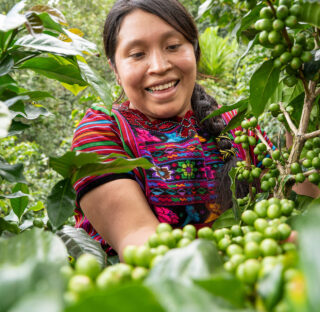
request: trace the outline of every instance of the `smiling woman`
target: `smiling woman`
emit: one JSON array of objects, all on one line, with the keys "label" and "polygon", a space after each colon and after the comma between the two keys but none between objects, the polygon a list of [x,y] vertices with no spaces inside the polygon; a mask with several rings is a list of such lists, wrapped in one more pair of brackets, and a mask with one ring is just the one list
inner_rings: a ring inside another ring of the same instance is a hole
[{"label": "smiling woman", "polygon": [[[124,247],[130,244],[143,245],[161,221],[169,223],[174,227],[181,227],[189,223],[199,227],[211,224],[231,203],[230,185],[228,172],[238,159],[244,158],[244,152],[241,147],[234,144],[227,135],[222,136],[221,131],[236,112],[223,114],[199,123],[203,118],[218,108],[216,101],[205,92],[196,82],[197,65],[200,55],[197,29],[190,15],[177,0],[118,0],[107,17],[104,29],[104,40],[106,55],[119,83],[123,88],[129,101],[114,106],[110,114],[104,107],[96,105],[88,111],[76,130],[73,142],[73,149],[79,151],[94,151],[103,155],[117,153],[127,157],[146,157],[154,166],[146,171],[138,168],[126,174],[108,174],[100,176],[90,176],[77,181],[74,186],[77,193],[76,226],[84,229],[110,252],[111,247],[121,255]],[[246,194],[246,185],[239,185],[237,192]]]}]

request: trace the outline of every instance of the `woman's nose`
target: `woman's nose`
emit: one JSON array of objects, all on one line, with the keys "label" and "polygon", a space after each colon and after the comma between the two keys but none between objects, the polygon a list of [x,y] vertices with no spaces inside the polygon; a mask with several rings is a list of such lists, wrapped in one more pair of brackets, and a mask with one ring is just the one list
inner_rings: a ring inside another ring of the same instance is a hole
[{"label": "woman's nose", "polygon": [[160,74],[169,70],[172,66],[168,59],[167,55],[165,55],[165,53],[161,51],[155,51],[150,55],[149,64],[149,73],[153,73]]}]

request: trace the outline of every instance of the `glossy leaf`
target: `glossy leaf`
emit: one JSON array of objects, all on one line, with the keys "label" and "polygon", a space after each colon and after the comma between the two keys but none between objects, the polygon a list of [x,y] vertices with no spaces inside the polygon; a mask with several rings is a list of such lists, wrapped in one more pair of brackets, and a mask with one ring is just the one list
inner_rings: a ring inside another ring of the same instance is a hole
[{"label": "glossy leaf", "polygon": [[62,12],[55,8],[45,5],[36,5],[29,9],[29,11],[34,12],[40,13],[44,13],[48,14],[58,23],[66,26],[68,25],[66,20],[65,17]]},{"label": "glossy leaf", "polygon": [[122,173],[131,171],[135,168],[138,167],[146,169],[149,169],[153,167],[153,164],[149,162],[146,158],[141,157],[132,159],[126,159],[120,157],[112,161],[106,163],[94,164],[87,164],[83,166],[77,170],[73,177],[73,181],[77,181],[81,178],[91,175],[100,175],[108,173]]},{"label": "glossy leaf", "polygon": [[95,55],[98,54],[98,50],[96,44],[93,43],[72,32],[65,29],[64,28],[64,33],[72,40],[72,44],[76,50],[84,52],[86,52],[91,55]]},{"label": "glossy leaf", "polygon": [[28,60],[19,66],[19,69],[30,69],[34,71],[51,79],[53,79],[69,84],[78,84],[83,86],[88,84],[83,80],[79,71],[78,67],[69,62],[68,64],[61,64],[56,58],[50,57],[35,57],[29,60]]},{"label": "glossy leaf", "polygon": [[284,282],[283,277],[283,269],[282,265],[278,264],[275,268],[266,274],[263,278],[258,281],[257,287],[257,291],[263,302],[268,311],[271,311],[280,300],[283,294],[283,286]]},{"label": "glossy leaf", "polygon": [[173,249],[166,253],[160,262],[156,266],[152,268],[146,280],[147,285],[153,285],[165,280],[178,280],[185,284],[190,284],[192,279],[206,279],[213,273],[220,269],[222,265],[222,260],[217,248],[213,243],[207,240],[197,239],[184,248]]},{"label": "glossy leaf", "polygon": [[43,33],[35,36],[29,35],[20,38],[15,42],[15,46],[26,48],[33,49],[45,52],[68,55],[82,55],[81,51],[76,51],[70,42],[64,42],[52,36]]},{"label": "glossy leaf", "polygon": [[0,31],[2,32],[6,32],[17,28],[21,26],[26,22],[26,17],[23,15],[18,13],[23,9],[23,8],[25,4],[25,1],[20,1],[22,2],[17,3],[8,13],[7,15],[0,14]]},{"label": "glossy leaf", "polygon": [[320,277],[320,240],[316,238],[320,237],[320,231],[319,224],[320,220],[319,199],[316,199],[313,209],[309,209],[308,213],[303,217],[298,218],[296,225],[298,233],[300,267],[301,267],[306,283],[306,288],[308,291],[308,299],[310,307],[308,311],[313,312],[319,311],[320,307],[320,298],[318,290],[318,285]]},{"label": "glossy leaf", "polygon": [[113,96],[111,90],[112,89],[108,84],[104,78],[100,77],[98,73],[88,66],[88,64],[84,62],[79,60],[78,63],[80,69],[84,80],[91,86],[100,98],[101,100],[105,105],[110,112],[112,110],[111,109],[113,101]]},{"label": "glossy leaf", "polygon": [[247,106],[248,100],[249,99],[244,99],[230,105],[225,105],[221,106],[221,107],[210,114],[201,121],[202,122],[209,118],[211,118],[222,114],[226,112],[233,111],[231,110],[242,108]]},{"label": "glossy leaf", "polygon": [[250,82],[250,89],[249,106],[250,112],[252,112],[254,116],[258,117],[264,112],[266,104],[276,89],[277,85],[278,85],[280,72],[279,68],[274,68],[272,60],[268,60],[261,65],[255,72],[252,76]]},{"label": "glossy leaf", "polygon": [[320,49],[310,52],[313,54],[313,58],[312,61],[305,63],[304,62],[303,72],[306,79],[313,79],[315,75],[319,72],[320,68]]},{"label": "glossy leaf", "polygon": [[0,239],[0,311],[29,311],[38,312],[43,311],[60,312],[62,308],[63,281],[59,273],[61,266],[67,264],[67,255],[65,247],[59,238],[50,232],[45,232],[38,229],[33,229],[8,239]]},{"label": "glossy leaf", "polygon": [[36,13],[32,12],[27,12],[25,15],[27,19],[26,26],[27,29],[29,33],[33,35],[36,34],[42,33],[44,28],[43,25],[42,21]]},{"label": "glossy leaf", "polygon": [[[64,32],[63,29],[62,25],[57,21],[56,17],[55,17],[50,14],[46,12],[41,12],[41,13],[36,11],[36,12],[41,20],[44,28],[47,29],[53,30],[57,32],[57,35]],[[33,10],[32,12],[34,12]]]},{"label": "glossy leaf", "polygon": [[[129,159],[123,158],[123,155],[111,154],[106,157],[93,152],[89,153],[71,151],[66,153],[60,157],[50,157],[49,162],[49,166],[59,173],[65,178],[70,177],[73,182],[83,177],[90,175],[99,175],[107,173],[119,173],[128,172],[137,167],[145,168],[147,169],[153,166],[146,158],[139,158]],[[115,160],[104,163],[103,160],[112,159],[115,158]]]},{"label": "glossy leaf", "polygon": [[220,215],[217,220],[216,219],[212,226],[212,229],[217,229],[227,227],[231,227],[231,226],[239,223],[236,219],[234,215],[233,209],[230,208]]},{"label": "glossy leaf", "polygon": [[30,125],[25,124],[19,121],[17,121],[13,120],[9,129],[9,131],[8,135],[10,136],[20,134],[26,129],[30,127]]},{"label": "glossy leaf", "polygon": [[10,112],[6,105],[2,102],[0,100],[0,139],[6,137],[8,133],[9,128],[11,124],[11,117]]},{"label": "glossy leaf", "polygon": [[38,101],[47,98],[54,98],[49,92],[43,91],[26,91],[18,94],[21,96],[27,96],[33,101]]},{"label": "glossy leaf", "polygon": [[29,200],[28,196],[25,195],[29,193],[28,185],[21,183],[17,183],[12,190],[14,193],[19,192],[21,193],[20,196],[10,198],[10,200],[11,206],[14,212],[20,220],[25,211],[29,202]]},{"label": "glossy leaf", "polygon": [[41,105],[37,105],[29,104],[24,106],[24,112],[16,111],[18,112],[12,112],[12,117],[21,116],[29,120],[33,120],[38,118],[40,116],[46,116],[50,115],[50,112]]},{"label": "glossy leaf", "polygon": [[304,22],[312,25],[316,27],[320,27],[320,2],[317,0],[314,1],[310,0],[304,0],[303,3],[300,18],[300,20]]},{"label": "glossy leaf", "polygon": [[12,222],[10,222],[6,220],[5,219],[0,217],[0,235],[5,231],[7,231],[11,233],[18,234],[20,232],[19,228],[16,223]]},{"label": "glossy leaf", "polygon": [[211,8],[213,4],[213,0],[206,0],[206,1],[202,3],[199,7],[198,12],[198,17],[196,18],[201,18],[202,16],[203,15]]},{"label": "glossy leaf", "polygon": [[50,194],[47,199],[47,208],[48,216],[50,221],[54,227],[59,228],[68,218],[72,216],[75,206],[75,202],[76,194],[72,186],[70,179],[68,178],[59,181],[52,189]]},{"label": "glossy leaf", "polygon": [[225,133],[229,132],[231,130],[240,126],[241,122],[245,117],[247,114],[247,109],[248,111],[247,105],[243,105],[245,106],[242,106],[238,109],[238,113],[232,118],[228,124],[223,130],[222,132]]},{"label": "glossy leaf", "polygon": [[150,285],[148,285],[153,291],[155,295],[162,304],[167,312],[186,311],[210,311],[229,312],[233,311],[242,312],[247,312],[252,311],[248,309],[247,310],[236,308],[229,303],[221,298],[213,295],[202,288],[193,284],[188,285],[178,279],[176,280],[170,279],[168,280],[161,280]]},{"label": "glossy leaf", "polygon": [[13,105],[20,101],[26,101],[30,99],[29,96],[23,95],[20,95],[16,96],[5,101],[4,104],[9,108],[12,110]]},{"label": "glossy leaf", "polygon": [[259,13],[262,7],[266,6],[265,5],[264,3],[260,3],[260,4],[254,6],[254,8],[241,18],[240,21],[235,27],[233,31],[234,34],[235,32],[238,40],[242,32],[246,30],[252,25],[254,24],[259,17]]},{"label": "glossy leaf", "polygon": [[21,183],[26,183],[26,181],[23,175],[23,164],[19,164],[11,165],[0,161],[0,176],[6,180],[10,182]]},{"label": "glossy leaf", "polygon": [[245,304],[245,292],[246,292],[244,284],[237,279],[234,275],[226,272],[220,272],[222,273],[217,273],[212,276],[208,279],[202,280],[196,280],[195,284],[201,287],[213,295],[223,299],[238,308],[243,308]]},{"label": "glossy leaf", "polygon": [[85,230],[81,228],[76,228],[69,226],[65,226],[60,230],[55,233],[62,239],[62,240],[66,246],[69,255],[70,255],[76,259],[83,253],[89,253],[94,255],[100,263],[102,267],[105,267],[107,262],[107,256],[106,252],[102,249],[101,244],[97,241],[91,238]]},{"label": "glossy leaf", "polygon": [[100,292],[98,291],[90,296],[85,297],[80,299],[78,303],[70,307],[66,308],[65,312],[86,312],[90,311],[99,312],[104,312],[108,311],[117,312],[140,312],[144,311],[161,312],[165,312],[154,294],[145,286],[138,284],[127,284],[129,285],[115,286],[104,292]]},{"label": "glossy leaf", "polygon": [[11,55],[7,55],[7,57],[6,57],[1,61],[0,66],[0,76],[3,76],[9,73],[12,69],[14,65],[14,61]]}]

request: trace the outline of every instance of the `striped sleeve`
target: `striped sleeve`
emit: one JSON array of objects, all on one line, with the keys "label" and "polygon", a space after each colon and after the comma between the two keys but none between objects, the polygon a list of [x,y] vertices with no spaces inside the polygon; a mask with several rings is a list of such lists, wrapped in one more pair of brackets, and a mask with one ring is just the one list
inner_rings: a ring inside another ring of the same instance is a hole
[{"label": "striped sleeve", "polygon": [[[95,152],[101,155],[105,155],[106,156],[115,153],[122,155],[125,157],[129,157],[126,151],[124,150],[119,129],[117,123],[113,117],[97,107],[88,110],[76,129],[74,135],[71,148],[73,151],[88,152]],[[77,204],[79,207],[79,201],[84,194],[96,187],[104,183],[117,179],[126,178],[135,179],[135,170],[130,172],[121,174],[106,174],[98,176],[90,176],[82,178],[75,182],[74,187],[77,194]]]},{"label": "striped sleeve", "polygon": [[[229,123],[232,118],[236,116],[237,112],[236,110],[233,110],[222,114],[222,116],[224,120],[226,125]],[[255,146],[250,146],[249,149],[251,158],[255,166],[261,167],[262,163],[257,158],[257,154],[256,156],[253,152]],[[233,145],[236,149],[238,152],[237,157],[243,160],[245,159],[245,151],[242,147],[241,144],[237,144],[233,141]],[[256,128],[263,136],[266,141],[270,147],[274,150],[276,149],[275,147],[268,137],[265,131],[261,129],[262,128],[258,125],[257,124]],[[233,140],[235,137],[235,132],[239,130],[243,131],[243,128],[239,126],[239,127],[235,128],[230,131],[230,134]],[[255,137],[257,141],[257,144],[261,142],[254,132],[250,130],[249,130],[247,135]]]}]

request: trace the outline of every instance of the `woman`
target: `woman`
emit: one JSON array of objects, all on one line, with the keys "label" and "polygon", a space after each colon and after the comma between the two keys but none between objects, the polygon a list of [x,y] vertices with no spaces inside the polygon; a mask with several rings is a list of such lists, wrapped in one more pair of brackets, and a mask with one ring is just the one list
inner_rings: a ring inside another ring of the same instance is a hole
[{"label": "woman", "polygon": [[131,244],[142,245],[155,230],[159,222],[169,222],[175,227],[181,227],[190,222],[198,226],[209,225],[231,204],[230,184],[227,173],[238,157],[243,157],[244,151],[240,149],[235,150],[228,136],[220,136],[222,130],[231,117],[232,113],[210,119],[202,124],[198,122],[217,108],[217,103],[196,83],[197,65],[200,55],[197,29],[190,15],[177,0],[118,0],[110,12],[105,23],[104,34],[105,50],[109,63],[115,74],[118,83],[123,89],[129,101],[113,108],[111,115],[102,107],[97,106],[90,109],[76,130],[73,142],[73,149],[83,151],[95,151],[100,154],[107,155],[113,152],[130,157],[147,157],[155,166],[149,170],[136,169],[126,174],[112,174],[81,179],[74,185],[77,192],[77,226],[85,228],[87,232],[105,246],[109,245],[121,255],[125,246]]}]

